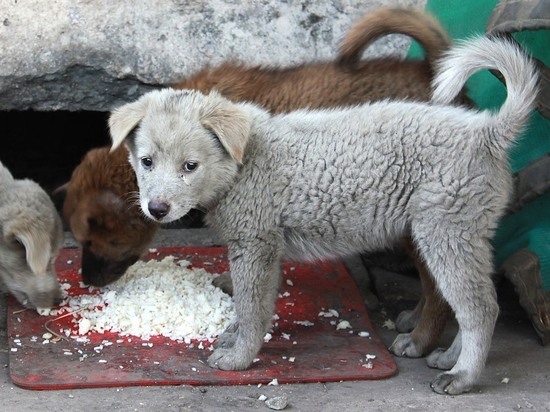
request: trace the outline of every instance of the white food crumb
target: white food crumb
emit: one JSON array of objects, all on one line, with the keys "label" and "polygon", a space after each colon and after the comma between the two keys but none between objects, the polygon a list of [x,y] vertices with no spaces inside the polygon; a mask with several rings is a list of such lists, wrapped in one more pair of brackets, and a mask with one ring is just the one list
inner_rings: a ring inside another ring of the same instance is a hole
[{"label": "white food crumb", "polygon": [[293,282],[291,281],[293,280],[287,279],[286,282],[286,284],[290,286],[294,286]]},{"label": "white food crumb", "polygon": [[49,308],[38,308],[37,306],[36,310],[39,315],[44,316],[49,316],[51,311],[51,309]]},{"label": "white food crumb", "polygon": [[296,357],[295,359],[295,357],[290,357],[289,360],[289,362],[295,362]]},{"label": "white food crumb", "polygon": [[266,333],[266,335],[264,337],[264,342],[266,342],[266,343],[270,341],[272,339],[272,335],[270,333]]},{"label": "white food crumb", "polygon": [[155,248],[149,248],[149,253],[156,253],[157,251],[157,249]]},{"label": "white food crumb", "polygon": [[339,317],[339,313],[335,310],[334,309],[330,309],[327,311],[323,311],[319,312],[318,316],[321,317]]},{"label": "white food crumb", "polygon": [[268,385],[276,386],[279,385],[278,380],[279,379],[274,378],[276,379],[273,379],[270,383],[269,381]]},{"label": "white food crumb", "polygon": [[351,324],[347,321],[345,320],[338,322],[336,329],[338,330],[345,329],[349,329],[351,328]]},{"label": "white food crumb", "polygon": [[314,323],[310,321],[304,320],[302,321],[294,321],[294,323],[299,325],[306,326],[311,327],[309,326],[314,326]]},{"label": "white food crumb", "polygon": [[259,401],[263,401],[267,400],[267,396],[266,396],[262,394],[262,396],[261,394],[258,398]]},{"label": "white food crumb", "polygon": [[85,318],[81,318],[78,323],[78,334],[80,335],[84,335],[90,331],[91,326],[91,322],[89,319]]},{"label": "white food crumb", "polygon": [[502,379],[501,382],[503,384],[508,384],[510,380],[508,377],[506,377]]},{"label": "white food crumb", "polygon": [[389,330],[395,330],[396,327],[394,322],[392,320],[388,319],[383,323],[382,327],[383,327]]},{"label": "white food crumb", "polygon": [[362,331],[358,333],[358,336],[361,337],[369,337],[370,335],[370,333],[365,331]]},{"label": "white food crumb", "polygon": [[42,337],[43,339],[48,340],[52,338],[54,336],[51,333],[47,332],[43,334]]},{"label": "white food crumb", "polygon": [[16,348],[11,348],[11,352],[16,352],[19,350]]}]

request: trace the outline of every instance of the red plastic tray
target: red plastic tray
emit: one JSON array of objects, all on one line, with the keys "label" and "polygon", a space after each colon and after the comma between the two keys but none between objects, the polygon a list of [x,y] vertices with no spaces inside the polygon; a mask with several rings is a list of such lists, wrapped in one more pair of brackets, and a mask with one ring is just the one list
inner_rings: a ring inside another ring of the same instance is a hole
[{"label": "red plastic tray", "polygon": [[[318,382],[383,379],[393,376],[397,370],[394,359],[374,332],[358,290],[342,263],[324,261],[311,264],[285,263],[281,294],[288,290],[290,296],[279,298],[276,311],[280,318],[271,340],[264,344],[256,362],[246,371],[222,371],[208,367],[205,362],[211,351],[207,349],[190,348],[185,344],[163,337],[154,337],[147,341],[134,337],[122,337],[112,333],[90,333],[88,343],[65,340],[43,344],[44,325],[50,318],[38,315],[36,311],[23,309],[13,297],[8,296],[9,369],[13,383],[26,389],[45,390],[93,387],[108,387],[149,385],[221,385],[266,384],[276,378],[279,383]],[[228,270],[226,247],[203,248],[158,248],[156,252],[147,254],[144,259],[160,259],[167,255],[173,255],[191,262],[194,267],[203,267],[211,273],[221,273]],[[62,249],[55,265],[60,281],[72,285],[68,293],[80,293],[79,283],[80,251],[76,249]],[[352,326],[353,333],[348,329],[338,330],[330,321],[336,319],[319,317],[319,311],[337,309],[341,320],[348,320]],[[68,317],[50,325],[53,329],[69,327]],[[374,355],[370,368],[366,367],[366,355]],[[94,350],[104,341],[113,342],[99,351]],[[293,321],[311,321],[314,326],[304,326]],[[369,337],[358,336],[359,331],[369,332]],[[290,279],[293,285],[289,286],[285,279]]]}]

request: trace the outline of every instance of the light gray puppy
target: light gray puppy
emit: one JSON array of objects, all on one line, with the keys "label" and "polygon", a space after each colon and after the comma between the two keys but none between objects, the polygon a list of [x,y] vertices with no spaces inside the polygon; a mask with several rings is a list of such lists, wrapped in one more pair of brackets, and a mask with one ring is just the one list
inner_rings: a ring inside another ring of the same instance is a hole
[{"label": "light gray puppy", "polygon": [[[460,327],[463,346],[452,369],[437,376],[431,387],[438,393],[458,394],[471,389],[482,372],[487,357],[498,310],[492,278],[491,236],[506,206],[512,186],[506,155],[532,110],[537,91],[537,78],[533,64],[515,45],[503,40],[478,38],[453,48],[442,62],[435,81],[434,104],[407,102],[378,102],[341,110],[302,111],[273,116],[253,105],[232,103],[214,92],[207,96],[191,91],[162,90],[153,92],[112,112],[109,122],[114,149],[125,142],[139,183],[141,207],[146,215],[161,223],[174,221],[196,207],[207,210],[206,222],[218,229],[228,244],[231,275],[233,279],[237,321],[220,336],[207,364],[225,370],[247,369],[259,351],[273,315],[281,274],[281,258],[313,260],[390,247],[410,231],[442,294],[454,310]],[[480,112],[449,106],[471,74],[483,68],[497,69],[505,76],[509,96],[498,113]]]},{"label": "light gray puppy", "polygon": [[61,297],[61,289],[53,267],[53,261],[57,254],[63,240],[62,223],[53,203],[45,191],[35,182],[27,179],[21,180],[14,179],[9,170],[0,163],[0,289],[11,292],[22,305],[31,308],[49,308],[57,304]]}]

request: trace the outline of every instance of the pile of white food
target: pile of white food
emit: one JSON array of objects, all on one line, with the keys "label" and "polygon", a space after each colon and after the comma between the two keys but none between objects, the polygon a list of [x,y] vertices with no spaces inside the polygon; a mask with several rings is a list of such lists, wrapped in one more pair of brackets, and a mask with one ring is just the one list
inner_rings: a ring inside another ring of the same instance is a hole
[{"label": "pile of white food", "polygon": [[172,255],[161,260],[139,261],[130,267],[122,278],[110,285],[100,289],[101,294],[87,294],[68,298],[63,308],[71,312],[79,310],[74,316],[79,325],[79,334],[83,335],[90,331],[101,333],[108,330],[124,336],[131,335],[146,339],[159,335],[175,340],[188,342],[192,339],[203,340],[211,340],[222,333],[235,318],[234,305],[231,297],[212,285],[213,275],[200,268],[188,268],[190,262],[184,261],[178,262]]}]

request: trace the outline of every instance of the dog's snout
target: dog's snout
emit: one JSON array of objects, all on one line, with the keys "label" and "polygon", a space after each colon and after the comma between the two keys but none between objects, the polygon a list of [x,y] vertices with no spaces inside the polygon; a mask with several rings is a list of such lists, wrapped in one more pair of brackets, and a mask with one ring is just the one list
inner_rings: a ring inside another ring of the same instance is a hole
[{"label": "dog's snout", "polygon": [[152,216],[159,220],[166,216],[170,210],[170,206],[165,202],[155,201],[150,201],[148,205],[148,209]]}]

